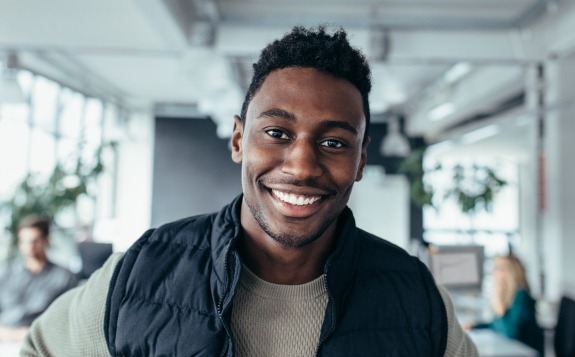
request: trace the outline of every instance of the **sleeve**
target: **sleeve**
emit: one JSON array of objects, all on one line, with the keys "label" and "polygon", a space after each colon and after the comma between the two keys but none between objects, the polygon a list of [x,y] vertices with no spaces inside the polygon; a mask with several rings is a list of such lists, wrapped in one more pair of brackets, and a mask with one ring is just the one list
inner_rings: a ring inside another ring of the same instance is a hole
[{"label": "sleeve", "polygon": [[502,332],[506,336],[513,339],[517,339],[519,334],[520,327],[524,325],[529,315],[528,312],[534,310],[530,305],[530,299],[528,294],[525,290],[521,290],[516,293],[514,301],[511,307],[507,310],[503,316],[493,321],[492,326],[494,330]]},{"label": "sleeve", "polygon": [[20,356],[26,357],[33,356],[56,356],[60,357],[87,356],[108,356],[109,354],[104,334],[104,319],[107,295],[111,278],[118,262],[122,257],[124,253],[116,253],[109,258],[102,268],[96,271],[86,283],[63,294],[33,323],[21,349]]},{"label": "sleeve", "polygon": [[444,356],[449,357],[453,356],[478,357],[479,355],[476,346],[467,334],[462,328],[457,319],[452,301],[449,295],[445,289],[439,285],[437,286],[443,300],[446,309],[448,324],[448,333],[446,350]]},{"label": "sleeve", "polygon": [[471,326],[472,329],[491,329],[492,327],[492,323],[490,322],[483,322],[479,323],[476,323]]}]

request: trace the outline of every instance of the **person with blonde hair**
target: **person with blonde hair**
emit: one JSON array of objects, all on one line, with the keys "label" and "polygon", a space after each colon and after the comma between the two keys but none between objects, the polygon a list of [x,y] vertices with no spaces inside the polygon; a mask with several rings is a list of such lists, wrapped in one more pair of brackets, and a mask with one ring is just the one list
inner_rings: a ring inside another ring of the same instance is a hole
[{"label": "person with blonde hair", "polygon": [[543,331],[536,321],[536,302],[531,294],[524,266],[520,260],[513,254],[495,257],[492,274],[493,280],[493,292],[490,298],[490,304],[496,317],[492,322],[473,325],[471,328],[489,328],[508,337],[519,341],[535,349],[542,355],[544,342]]}]

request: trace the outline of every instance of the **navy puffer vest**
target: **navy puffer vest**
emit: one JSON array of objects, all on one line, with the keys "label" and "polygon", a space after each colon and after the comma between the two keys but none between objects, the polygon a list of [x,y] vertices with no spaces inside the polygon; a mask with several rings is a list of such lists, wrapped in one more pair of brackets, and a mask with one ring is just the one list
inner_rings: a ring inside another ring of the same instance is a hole
[{"label": "navy puffer vest", "polygon": [[[241,263],[236,248],[236,243],[241,233],[239,217],[242,195],[216,214],[199,216],[178,221],[147,232],[127,252],[118,265],[111,281],[106,310],[105,331],[110,353],[114,356],[234,356],[233,332],[230,328],[232,303],[241,271]],[[447,323],[445,308],[440,295],[430,274],[423,264],[399,248],[356,227],[351,211],[346,208],[339,219],[337,245],[324,267],[329,297],[317,352],[319,356],[443,356],[446,345]]]}]

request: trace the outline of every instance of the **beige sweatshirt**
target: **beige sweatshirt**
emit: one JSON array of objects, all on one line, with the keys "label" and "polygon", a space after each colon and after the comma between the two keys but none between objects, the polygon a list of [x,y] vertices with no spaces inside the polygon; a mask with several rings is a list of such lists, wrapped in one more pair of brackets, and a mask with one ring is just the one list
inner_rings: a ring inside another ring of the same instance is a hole
[{"label": "beige sweatshirt", "polygon": [[[245,268],[235,297],[231,324],[236,336],[236,355],[241,356],[264,356],[268,357],[313,356],[317,345],[327,301],[327,294],[322,277],[303,285],[281,285],[265,282]],[[21,356],[55,356],[59,357],[96,356],[109,356],[104,335],[104,324],[105,306],[109,283],[115,267],[122,256],[121,252],[112,256],[101,269],[94,273],[87,283],[62,295],[41,317],[34,322],[22,348]],[[439,287],[447,311],[448,321],[448,334],[446,356],[460,356],[471,357],[478,356],[476,348],[457,322],[452,302],[449,296],[443,288]]]}]

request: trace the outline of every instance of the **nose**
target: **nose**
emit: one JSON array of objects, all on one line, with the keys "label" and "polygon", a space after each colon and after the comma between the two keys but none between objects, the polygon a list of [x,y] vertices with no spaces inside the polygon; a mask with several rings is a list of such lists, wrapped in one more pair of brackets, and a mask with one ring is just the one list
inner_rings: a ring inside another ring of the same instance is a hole
[{"label": "nose", "polygon": [[320,162],[320,155],[317,150],[315,143],[308,142],[307,140],[297,140],[287,148],[284,154],[284,161],[282,167],[282,172],[290,175],[299,180],[304,180],[316,178],[322,175],[324,171]]}]

